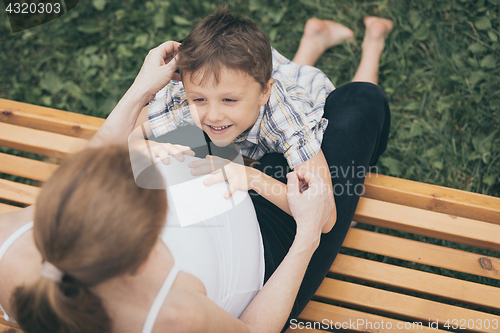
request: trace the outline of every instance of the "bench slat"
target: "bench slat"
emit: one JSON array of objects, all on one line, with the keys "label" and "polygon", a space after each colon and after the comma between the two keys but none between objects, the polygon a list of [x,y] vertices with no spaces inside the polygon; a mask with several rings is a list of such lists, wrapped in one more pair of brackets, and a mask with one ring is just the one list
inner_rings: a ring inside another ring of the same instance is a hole
[{"label": "bench slat", "polygon": [[4,179],[0,179],[0,199],[3,199],[12,202],[28,205],[34,204],[37,196],[40,190],[40,188],[34,186],[18,183]]},{"label": "bench slat", "polygon": [[0,123],[0,145],[5,147],[52,157],[63,158],[69,154],[83,149],[87,143],[87,140],[67,136],[23,127],[4,123]]},{"label": "bench slat", "polygon": [[467,252],[436,245],[421,242],[378,233],[355,228],[351,228],[348,233],[344,241],[343,246],[349,248],[381,255],[394,258],[447,269],[461,272],[500,280],[500,259]]},{"label": "bench slat", "polygon": [[0,99],[0,122],[8,123],[66,135],[76,137],[90,139],[96,132],[103,123],[104,119],[76,113],[63,111],[46,107],[38,106],[4,99]]},{"label": "bench slat", "polygon": [[0,172],[8,174],[31,179],[41,181],[47,180],[58,167],[58,166],[54,164],[8,154],[0,153]]},{"label": "bench slat", "polygon": [[[500,316],[495,316],[490,314],[419,298],[348,282],[326,278],[322,283],[315,295],[316,298],[334,301],[351,306],[367,310],[407,319],[411,321],[420,321],[425,322],[438,320],[440,323],[444,323],[448,320],[459,319],[472,319],[475,321],[480,320],[483,322],[488,319],[491,323],[494,320],[500,320]],[[498,332],[498,329],[475,329],[470,331],[477,332]]]},{"label": "bench slat", "polygon": [[[358,320],[363,322],[358,325],[353,325],[346,330],[352,332],[375,332],[380,333],[409,332],[417,333],[422,332],[447,332],[440,329],[432,329],[426,326],[413,325],[410,323],[394,319],[372,314],[362,312],[337,306],[314,301],[310,301],[298,318],[305,320],[320,322],[326,318],[329,324],[331,319],[334,326],[336,322],[340,324],[345,323],[358,323]],[[399,324],[403,329],[397,329]],[[288,330],[293,333],[296,330]],[[423,323],[428,324],[426,319]],[[405,328],[404,324],[409,325]],[[382,321],[384,325],[382,329],[382,325]]]},{"label": "bench slat", "polygon": [[483,221],[500,224],[500,198],[449,188],[408,180],[383,175],[367,174],[365,182],[365,197],[399,204],[448,214]]},{"label": "bench slat", "polygon": [[441,239],[497,251],[500,251],[500,225],[453,216],[446,214],[424,210],[367,198],[360,198],[359,203],[353,220],[379,226]]},{"label": "bench slat", "polygon": [[[482,320],[483,322],[487,319],[491,321],[496,320],[500,320],[500,317],[486,313],[467,309],[456,306],[444,304],[411,296],[399,294],[394,292],[369,287],[348,282],[326,278],[321,285],[314,296],[323,299],[333,300],[340,303],[368,310],[408,319],[412,321],[419,321],[426,322],[439,320],[440,323],[444,323],[448,320],[459,319],[465,319]],[[498,332],[498,329],[476,329],[470,331],[477,332]]]},{"label": "bench slat", "polygon": [[358,279],[376,284],[399,288],[404,290],[436,296],[493,309],[500,309],[500,288],[460,280],[452,278],[383,263],[355,257],[339,254],[329,272],[346,277]]},{"label": "bench slat", "polygon": [[0,204],[0,215],[3,214],[13,212],[22,209],[21,207],[14,206],[1,203]]}]

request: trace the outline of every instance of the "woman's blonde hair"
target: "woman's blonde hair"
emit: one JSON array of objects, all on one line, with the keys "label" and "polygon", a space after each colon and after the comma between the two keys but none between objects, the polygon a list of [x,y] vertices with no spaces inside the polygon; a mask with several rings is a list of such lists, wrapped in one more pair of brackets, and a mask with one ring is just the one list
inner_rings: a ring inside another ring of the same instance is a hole
[{"label": "woman's blonde hair", "polygon": [[[20,327],[27,332],[45,332],[58,333],[69,332],[90,333],[111,331],[111,321],[103,306],[102,302],[89,288],[110,279],[135,270],[145,262],[158,238],[165,221],[167,207],[165,191],[146,189],[137,186],[134,181],[129,153],[126,147],[109,146],[111,147],[86,149],[65,161],[43,187],[37,200],[34,221],[34,236],[36,245],[43,258],[65,273],[60,284],[41,277],[32,285],[17,288],[12,297],[13,310]],[[157,173],[157,179],[162,182],[161,175]]]}]

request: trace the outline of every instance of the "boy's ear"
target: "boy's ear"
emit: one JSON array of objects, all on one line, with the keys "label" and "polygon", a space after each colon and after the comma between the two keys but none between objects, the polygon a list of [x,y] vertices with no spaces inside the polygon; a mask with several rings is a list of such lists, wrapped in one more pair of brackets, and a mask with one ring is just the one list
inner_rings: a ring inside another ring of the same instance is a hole
[{"label": "boy's ear", "polygon": [[272,90],[272,86],[274,82],[274,78],[270,78],[267,83],[266,86],[266,88],[262,91],[262,95],[260,100],[259,102],[259,106],[262,106],[266,104],[268,100]]}]

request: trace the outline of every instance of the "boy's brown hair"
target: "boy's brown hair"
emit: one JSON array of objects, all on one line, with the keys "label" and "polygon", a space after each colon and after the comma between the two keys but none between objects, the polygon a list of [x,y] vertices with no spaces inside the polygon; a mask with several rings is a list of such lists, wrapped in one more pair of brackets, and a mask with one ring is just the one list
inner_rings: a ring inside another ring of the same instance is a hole
[{"label": "boy's brown hair", "polygon": [[200,83],[212,75],[218,84],[221,69],[225,67],[231,70],[240,70],[250,75],[265,89],[273,71],[271,46],[267,35],[250,20],[239,15],[233,15],[226,5],[219,7],[214,13],[199,23],[183,41],[179,51],[177,65],[183,78],[188,74],[191,80],[193,75],[202,74]]}]

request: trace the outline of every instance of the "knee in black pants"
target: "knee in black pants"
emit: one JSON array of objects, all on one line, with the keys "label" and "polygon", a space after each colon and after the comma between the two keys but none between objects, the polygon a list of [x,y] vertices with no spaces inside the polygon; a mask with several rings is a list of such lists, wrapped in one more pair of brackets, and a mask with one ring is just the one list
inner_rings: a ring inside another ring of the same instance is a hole
[{"label": "knee in black pants", "polygon": [[370,160],[370,165],[374,165],[380,156],[386,149],[390,127],[390,110],[384,93],[380,87],[371,83],[365,82],[351,82],[340,87],[333,91],[328,97],[325,104],[325,112],[323,117],[328,119],[329,123],[325,135],[329,136],[333,133],[340,133],[345,140],[345,144],[360,141],[366,142],[372,139],[376,148]]},{"label": "knee in black pants", "polygon": [[326,100],[325,109],[325,116],[329,117],[328,110],[335,110],[335,124],[333,124],[337,129],[347,131],[364,123],[372,125],[377,122],[382,128],[386,114],[386,107],[387,102],[383,91],[377,86],[371,83],[363,82],[352,82],[338,88],[332,92]]}]

